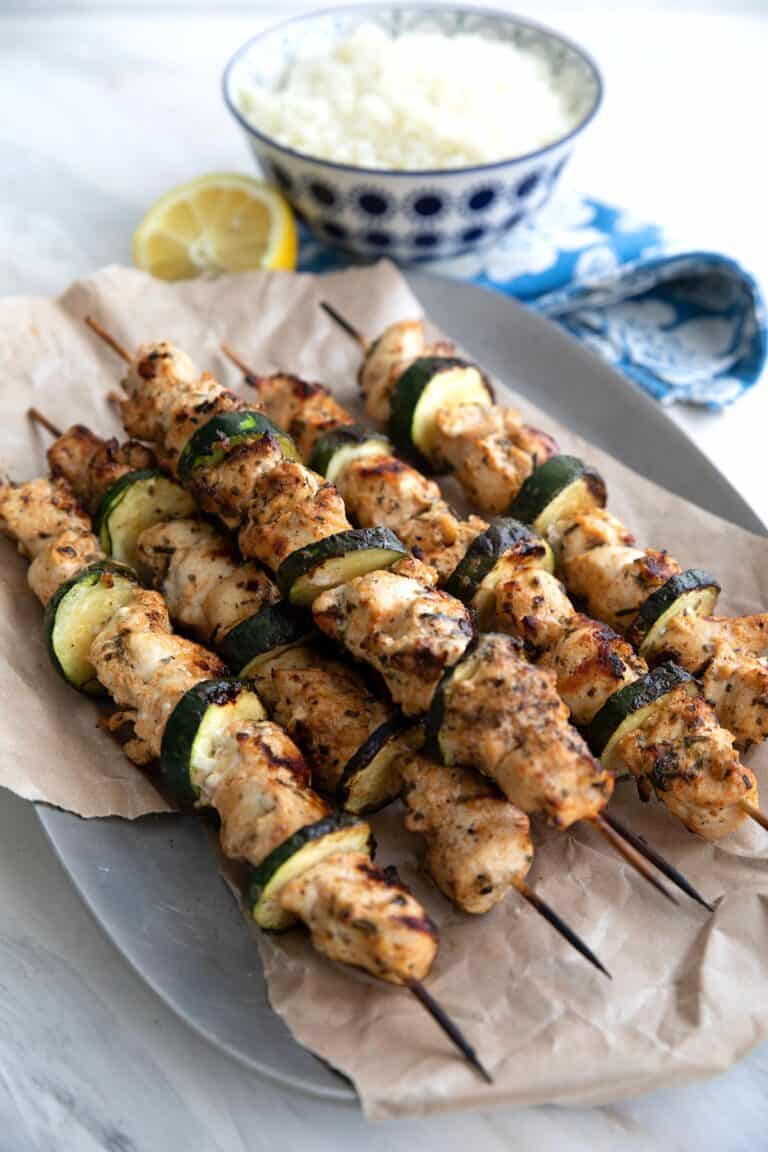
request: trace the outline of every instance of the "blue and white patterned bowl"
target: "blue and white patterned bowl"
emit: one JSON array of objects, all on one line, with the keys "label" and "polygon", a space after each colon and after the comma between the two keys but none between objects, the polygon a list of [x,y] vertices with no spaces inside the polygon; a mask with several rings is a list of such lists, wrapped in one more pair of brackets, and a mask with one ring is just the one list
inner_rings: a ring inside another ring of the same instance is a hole
[{"label": "blue and white patterned bowl", "polygon": [[[386,255],[404,264],[453,257],[493,244],[543,205],[549,198],[577,138],[594,118],[602,98],[602,81],[598,69],[586,53],[559,34],[500,11],[470,7],[405,3],[360,5],[323,11],[291,19],[252,38],[233,55],[223,74],[224,101],[241,126],[265,176],[279,185],[297,212],[320,238],[363,257]],[[238,92],[253,81],[275,87],[295,57],[327,51],[361,24],[375,24],[392,36],[412,31],[478,35],[541,55],[557,85],[568,94],[574,127],[556,143],[514,159],[464,168],[417,171],[374,169],[331,162],[283,146],[251,125],[239,109]]]}]

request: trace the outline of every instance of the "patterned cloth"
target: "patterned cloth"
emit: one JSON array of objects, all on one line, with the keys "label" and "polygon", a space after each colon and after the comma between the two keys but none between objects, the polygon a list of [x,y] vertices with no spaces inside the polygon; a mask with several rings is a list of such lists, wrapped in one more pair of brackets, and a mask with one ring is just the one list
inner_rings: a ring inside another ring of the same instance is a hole
[{"label": "patterned cloth", "polygon": [[[684,402],[717,410],[733,402],[759,380],[766,358],[768,335],[763,297],[753,278],[734,261],[711,252],[669,252],[660,229],[600,202],[588,199],[552,202],[542,208],[533,221],[520,225],[503,243],[490,250],[430,265],[430,271],[472,281],[515,297],[560,323],[662,403]],[[350,260],[306,233],[302,235],[300,269],[317,272],[344,266]]]}]

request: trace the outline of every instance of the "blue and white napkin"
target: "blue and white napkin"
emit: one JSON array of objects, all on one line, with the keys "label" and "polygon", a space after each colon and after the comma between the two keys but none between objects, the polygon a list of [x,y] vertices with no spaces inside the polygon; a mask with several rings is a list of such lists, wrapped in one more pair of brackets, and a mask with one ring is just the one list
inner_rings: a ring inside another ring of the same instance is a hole
[{"label": "blue and white napkin", "polygon": [[[513,296],[564,326],[662,403],[684,402],[717,410],[726,407],[758,382],[768,353],[765,305],[758,285],[738,263],[721,255],[701,251],[673,253],[665,250],[662,230],[597,200],[556,200],[543,207],[533,221],[521,225],[501,244],[489,250],[429,266],[431,271],[472,281]],[[347,258],[306,234],[302,235],[299,268],[317,272],[345,266]]]}]

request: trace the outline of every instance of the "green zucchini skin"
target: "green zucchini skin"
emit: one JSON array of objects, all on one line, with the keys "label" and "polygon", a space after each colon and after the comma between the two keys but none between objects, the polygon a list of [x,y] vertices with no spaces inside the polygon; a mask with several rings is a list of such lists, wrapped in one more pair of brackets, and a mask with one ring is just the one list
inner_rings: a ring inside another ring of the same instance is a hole
[{"label": "green zucchini skin", "polygon": [[[118,479],[102,496],[95,518],[94,530],[106,555],[118,554],[117,559],[133,567],[138,568],[137,544],[141,531],[161,521],[194,515],[196,510],[193,499],[181,486],[157,469],[145,469],[129,472]],[[116,512],[119,520],[120,511],[131,498],[131,489],[141,490],[145,485],[151,502],[151,515],[132,525],[129,540],[124,534],[115,536],[115,525],[111,520]]]},{"label": "green zucchini skin", "polygon": [[414,441],[414,420],[417,407],[425,390],[438,374],[455,369],[474,369],[480,376],[487,392],[488,403],[493,402],[493,393],[490,383],[475,365],[458,357],[427,356],[416,359],[398,378],[390,398],[389,434],[397,450],[423,471],[433,471],[433,463]]},{"label": "green zucchini skin", "polygon": [[583,478],[589,487],[597,505],[604,508],[607,498],[606,483],[597,471],[589,467],[579,458],[566,455],[555,455],[543,463],[526,479],[508,511],[508,515],[528,524],[533,524],[550,503],[565,489],[577,480]]},{"label": "green zucchini skin", "polygon": [[246,685],[236,679],[214,679],[199,682],[187,691],[177,703],[167,720],[161,741],[160,770],[163,780],[171,793],[182,805],[194,805],[199,797],[190,779],[190,763],[193,745],[201,723],[211,705],[219,705],[233,702],[241,693]]},{"label": "green zucchini skin", "polygon": [[397,536],[390,529],[378,527],[365,529],[352,529],[331,535],[291,553],[280,566],[275,576],[281,593],[295,603],[305,603],[296,597],[295,590],[298,581],[311,575],[313,571],[326,562],[354,556],[367,551],[390,553],[391,557],[388,565],[377,564],[377,567],[387,567],[409,553]]},{"label": "green zucchini skin", "polygon": [[386,436],[373,432],[358,423],[339,426],[330,430],[316,441],[308,462],[308,467],[314,471],[325,477],[334,455],[342,448],[360,445],[370,441],[380,442],[383,452],[388,450],[389,442]]},{"label": "green zucchini skin", "polygon": [[232,446],[250,440],[270,435],[277,441],[284,455],[291,459],[300,460],[294,441],[262,413],[254,410],[245,410],[219,414],[197,429],[186,443],[179,458],[177,472],[182,483],[186,483],[194,471],[201,466],[217,466]]},{"label": "green zucchini skin", "polygon": [[664,613],[668,611],[679,598],[687,593],[711,589],[715,599],[721,590],[721,586],[714,576],[702,569],[690,569],[672,576],[666,582],[652,593],[642,604],[630,630],[628,638],[635,647],[640,646],[652,628]]},{"label": "green zucchini skin", "polygon": [[480,641],[475,637],[470,642],[462,654],[461,659],[444,673],[434,693],[425,724],[424,753],[443,764],[444,758],[439,736],[445,717],[445,694],[456,672],[466,660],[472,657]]},{"label": "green zucchini skin", "polygon": [[596,756],[601,756],[616,729],[632,714],[652,704],[681,684],[695,682],[694,677],[675,663],[669,661],[660,665],[635,681],[613,693],[596,714],[586,728],[584,734],[591,751]]},{"label": "green zucchini skin", "polygon": [[444,585],[444,590],[467,604],[472,600],[479,586],[505,554],[521,545],[526,549],[543,551],[542,541],[528,526],[513,518],[500,518],[493,521],[487,529],[474,538],[465,554]]},{"label": "green zucchini skin", "polygon": [[118,577],[138,587],[139,583],[135,573],[129,568],[109,560],[101,560],[88,565],[59,587],[46,605],[44,612],[44,631],[48,653],[54,667],[60,676],[72,687],[91,695],[102,694],[101,687],[96,680],[79,683],[70,678],[60,660],[55,645],[55,630],[57,615],[68,595],[76,586],[88,581],[95,582],[103,577]]},{"label": "green zucchini skin", "polygon": [[[365,770],[379,753],[392,738],[405,730],[410,725],[400,713],[385,721],[369,735],[363,743],[352,756],[343,769],[338,787],[339,794],[345,802],[348,797],[350,784],[354,777]],[[373,811],[389,802],[391,797],[387,797],[382,804],[374,807],[367,807],[365,811]]]},{"label": "green zucchini skin", "polygon": [[[317,821],[301,828],[276,848],[256,867],[250,873],[246,889],[248,906],[254,919],[258,919],[256,910],[264,892],[272,878],[289,859],[308,844],[344,829],[354,827],[364,822],[357,817],[345,812],[334,812]],[[368,843],[372,860],[375,852],[375,841],[371,833]]]},{"label": "green zucchini skin", "polygon": [[102,496],[94,518],[94,533],[98,538],[102,548],[108,553],[111,551],[111,542],[108,525],[109,516],[127,490],[135,483],[162,475],[157,469],[142,469],[126,473],[115,482]]},{"label": "green zucchini skin", "polygon": [[283,602],[266,606],[231,629],[217,645],[217,651],[227,665],[237,676],[255,658],[266,654],[274,649],[294,644],[310,636],[314,629],[310,614]]}]

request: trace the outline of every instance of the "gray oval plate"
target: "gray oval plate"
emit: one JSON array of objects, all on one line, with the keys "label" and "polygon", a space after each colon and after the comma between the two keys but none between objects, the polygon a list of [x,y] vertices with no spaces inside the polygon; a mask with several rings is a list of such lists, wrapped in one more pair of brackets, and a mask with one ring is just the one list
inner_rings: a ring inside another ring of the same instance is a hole
[{"label": "gray oval plate", "polygon": [[[40,807],[37,813],[60,859],[82,897],[112,940],[149,985],[196,1030],[255,1070],[282,1083],[337,1100],[355,1099],[349,1083],[296,1043],[280,1018],[269,1009],[263,975],[253,937],[212,862],[210,843],[205,829],[195,817],[151,817],[133,822],[110,819],[85,821],[61,811]],[[741,497],[658,406],[607,365],[550,322],[499,295],[471,285],[415,274],[408,277],[426,312],[495,375],[589,439],[669,489],[748,530],[763,532],[762,524]]]}]

